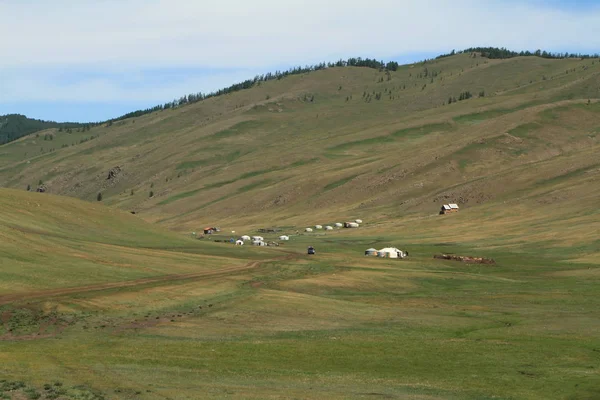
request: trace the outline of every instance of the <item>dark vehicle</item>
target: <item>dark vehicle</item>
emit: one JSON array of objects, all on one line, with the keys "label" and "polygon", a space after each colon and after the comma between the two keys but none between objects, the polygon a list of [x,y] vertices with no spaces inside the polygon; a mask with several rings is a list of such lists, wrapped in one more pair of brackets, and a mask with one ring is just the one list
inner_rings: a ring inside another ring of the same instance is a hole
[{"label": "dark vehicle", "polygon": [[308,255],[313,255],[315,254],[315,250],[314,247],[310,246],[309,245],[307,252]]}]

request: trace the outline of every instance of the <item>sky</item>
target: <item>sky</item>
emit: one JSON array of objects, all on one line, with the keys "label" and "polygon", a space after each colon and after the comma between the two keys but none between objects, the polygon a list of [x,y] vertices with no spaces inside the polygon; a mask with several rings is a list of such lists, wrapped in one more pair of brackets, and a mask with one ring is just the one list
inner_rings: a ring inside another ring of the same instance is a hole
[{"label": "sky", "polygon": [[600,53],[600,0],[380,0],[373,2],[358,0],[78,0],[0,0],[0,114],[17,113],[40,119],[78,122],[101,121],[178,98],[185,94],[212,91],[260,74],[290,67],[361,56],[409,63],[456,50],[479,46],[505,47],[514,50],[537,50]]}]

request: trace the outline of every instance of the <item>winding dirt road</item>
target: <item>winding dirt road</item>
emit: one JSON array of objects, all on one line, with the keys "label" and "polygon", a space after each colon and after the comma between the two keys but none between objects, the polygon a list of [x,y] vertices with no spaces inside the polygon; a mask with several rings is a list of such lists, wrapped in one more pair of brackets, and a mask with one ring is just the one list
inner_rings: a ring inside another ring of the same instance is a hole
[{"label": "winding dirt road", "polygon": [[114,289],[119,288],[128,288],[150,284],[159,283],[170,283],[178,281],[188,281],[225,276],[254,269],[264,263],[276,261],[285,261],[297,258],[300,254],[290,253],[288,255],[276,258],[249,262],[240,266],[227,267],[216,270],[185,274],[164,275],[127,281],[98,284],[75,287],[55,289],[40,291],[17,293],[0,296],[0,305],[7,304],[23,300],[30,300],[48,298],[84,293]]}]

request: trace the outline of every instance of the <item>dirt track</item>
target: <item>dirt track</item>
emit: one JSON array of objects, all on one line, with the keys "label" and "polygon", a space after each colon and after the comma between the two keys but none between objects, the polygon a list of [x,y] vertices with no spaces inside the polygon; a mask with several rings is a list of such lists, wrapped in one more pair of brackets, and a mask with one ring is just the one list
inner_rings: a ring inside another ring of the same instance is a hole
[{"label": "dirt track", "polygon": [[206,278],[211,278],[230,275],[236,273],[245,271],[256,268],[262,264],[267,262],[289,260],[297,257],[299,254],[291,253],[285,256],[276,258],[250,262],[240,266],[222,268],[218,270],[186,274],[165,275],[121,282],[116,282],[67,288],[54,289],[41,291],[18,293],[8,295],[0,296],[0,305],[6,304],[21,300],[25,300],[56,297],[75,294],[106,290],[118,288],[127,288],[156,283],[167,283],[179,281],[185,281]]}]

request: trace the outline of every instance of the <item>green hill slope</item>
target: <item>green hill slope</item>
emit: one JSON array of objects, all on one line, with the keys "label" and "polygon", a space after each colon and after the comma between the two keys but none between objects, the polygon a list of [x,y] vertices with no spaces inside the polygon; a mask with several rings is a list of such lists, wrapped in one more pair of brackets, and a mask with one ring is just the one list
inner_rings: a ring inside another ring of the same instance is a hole
[{"label": "green hill slope", "polygon": [[[16,114],[10,114],[8,115],[0,116],[0,144],[4,144],[18,139],[29,134],[48,129],[60,129],[61,131],[64,129],[81,128],[84,124],[72,123],[59,123],[51,121],[47,121],[28,118],[22,115]],[[47,140],[51,140],[54,138],[50,135],[46,135],[43,139]]]},{"label": "green hill slope", "polygon": [[[313,224],[317,220],[339,220],[360,215],[375,220],[410,214],[434,214],[443,202],[458,202],[465,208],[513,198],[532,196],[560,181],[592,176],[583,172],[594,171],[598,147],[600,63],[595,59],[548,59],[533,57],[490,59],[468,54],[460,54],[427,62],[402,66],[391,72],[356,67],[332,68],[266,82],[245,90],[79,132],[43,131],[55,135],[52,143],[30,136],[0,147],[0,185],[22,189],[43,182],[50,192],[95,201],[100,192],[105,203],[126,210],[137,210],[142,218],[180,230],[194,230],[208,223],[236,227],[276,224],[289,225]],[[577,190],[567,195],[577,199]]]},{"label": "green hill slope", "polygon": [[0,285],[0,303],[6,300],[3,296],[24,293],[30,298],[34,292],[54,289],[77,288],[95,285],[99,287],[134,283],[140,280],[185,274],[216,271],[226,266],[243,265],[242,259],[255,259],[256,254],[241,250],[234,255],[226,255],[224,249],[211,242],[194,241],[147,223],[130,214],[98,204],[91,204],[75,199],[43,194],[4,189],[0,189],[0,267],[2,274]]}]

